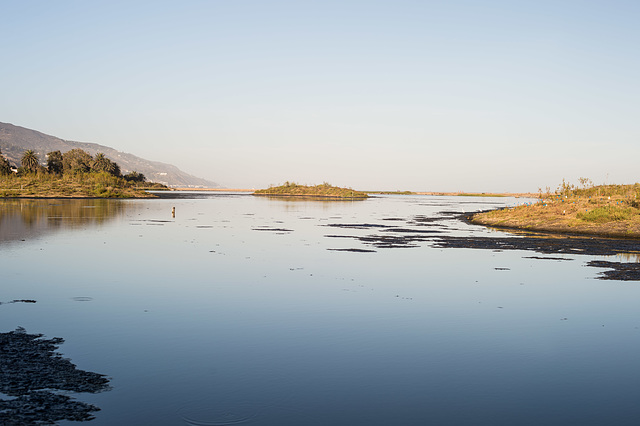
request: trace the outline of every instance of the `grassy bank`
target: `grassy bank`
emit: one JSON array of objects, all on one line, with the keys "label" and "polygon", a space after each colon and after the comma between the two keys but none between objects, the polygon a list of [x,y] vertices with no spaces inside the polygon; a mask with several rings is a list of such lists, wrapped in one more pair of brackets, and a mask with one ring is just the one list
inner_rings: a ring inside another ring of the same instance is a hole
[{"label": "grassy bank", "polygon": [[564,183],[554,192],[539,193],[539,199],[536,203],[475,214],[470,218],[473,223],[489,226],[548,232],[582,234],[613,237],[640,238],[640,184],[626,185],[609,185],[577,187]]},{"label": "grassy bank", "polygon": [[320,185],[313,186],[301,185],[294,183],[287,182],[283,185],[266,189],[256,190],[253,195],[283,196],[304,197],[342,198],[366,198],[369,196],[366,193],[347,188],[334,187],[327,183]]},{"label": "grassy bank", "polygon": [[[59,175],[54,175],[42,173],[34,173],[21,176],[12,175],[0,176],[0,198],[7,197],[67,198],[78,198],[82,197],[103,198],[149,198],[154,196],[139,188],[137,183],[128,181],[105,172],[91,172],[89,173],[82,173]],[[149,183],[144,182],[139,184],[149,188]],[[161,184],[156,190],[164,188]]]}]

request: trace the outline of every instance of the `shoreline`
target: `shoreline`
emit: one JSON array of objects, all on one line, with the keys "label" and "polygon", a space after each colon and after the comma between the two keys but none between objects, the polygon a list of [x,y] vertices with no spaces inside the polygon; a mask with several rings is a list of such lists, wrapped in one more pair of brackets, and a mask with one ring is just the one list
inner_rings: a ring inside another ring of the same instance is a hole
[{"label": "shoreline", "polygon": [[479,197],[503,197],[526,198],[539,198],[539,194],[533,193],[524,192],[520,193],[498,193],[484,192],[480,193],[466,192],[415,192],[416,195],[448,196],[456,196]]},{"label": "shoreline", "polygon": [[246,189],[214,188],[195,188],[175,187],[171,187],[169,191],[186,191],[209,192],[254,192],[256,189]]},{"label": "shoreline", "polygon": [[[498,220],[493,220],[479,215],[487,212],[478,212],[466,217],[466,220],[470,223],[500,230],[552,234],[560,236],[565,236],[588,237],[613,239],[640,240],[640,231],[634,231],[624,230],[624,224],[618,227],[620,230],[603,231],[599,229],[597,225],[593,225],[587,224],[583,225],[563,224],[522,224],[508,223]],[[489,212],[498,211],[503,209],[498,209],[489,211]]]},{"label": "shoreline", "polygon": [[536,203],[511,207],[507,207],[470,214],[465,217],[470,223],[503,230],[530,232],[535,232],[568,236],[572,235],[585,237],[609,238],[631,240],[640,240],[640,218],[637,208],[633,207],[635,200],[618,196],[610,197],[557,197],[545,198]]},{"label": "shoreline", "polygon": [[[488,197],[503,197],[526,198],[539,198],[539,194],[526,192],[511,193],[509,192],[502,193],[488,192],[477,193],[473,192],[449,192],[427,191],[419,191],[415,192],[411,191],[360,191],[371,194],[387,194],[414,195],[448,196]],[[257,191],[256,189],[238,188],[196,188],[172,187],[170,191],[186,191],[209,192],[253,192]]]}]

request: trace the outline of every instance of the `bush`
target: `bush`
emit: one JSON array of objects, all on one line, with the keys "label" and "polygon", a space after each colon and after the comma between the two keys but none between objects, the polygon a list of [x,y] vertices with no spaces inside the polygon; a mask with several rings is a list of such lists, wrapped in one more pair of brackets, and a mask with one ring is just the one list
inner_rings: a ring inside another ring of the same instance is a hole
[{"label": "bush", "polygon": [[577,214],[577,218],[587,222],[602,223],[613,221],[618,221],[631,219],[633,216],[639,214],[634,208],[616,208],[609,206],[605,206],[603,207],[599,207],[583,213],[582,212]]}]

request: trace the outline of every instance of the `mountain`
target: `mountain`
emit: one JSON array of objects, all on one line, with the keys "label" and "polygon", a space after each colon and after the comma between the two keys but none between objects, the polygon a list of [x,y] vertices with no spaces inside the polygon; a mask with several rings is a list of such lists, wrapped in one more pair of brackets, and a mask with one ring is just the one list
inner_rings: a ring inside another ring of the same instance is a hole
[{"label": "mountain", "polygon": [[18,166],[25,150],[30,149],[35,150],[42,164],[46,161],[45,157],[47,153],[58,150],[63,153],[72,149],[79,148],[89,153],[93,156],[98,152],[102,152],[107,157],[119,165],[123,174],[131,171],[135,171],[144,174],[149,181],[157,182],[174,187],[206,187],[211,188],[220,187],[216,183],[185,173],[173,165],[159,162],[151,161],[102,145],[91,143],[68,141],[33,130],[10,124],[0,122],[0,148],[4,156],[14,165]]}]

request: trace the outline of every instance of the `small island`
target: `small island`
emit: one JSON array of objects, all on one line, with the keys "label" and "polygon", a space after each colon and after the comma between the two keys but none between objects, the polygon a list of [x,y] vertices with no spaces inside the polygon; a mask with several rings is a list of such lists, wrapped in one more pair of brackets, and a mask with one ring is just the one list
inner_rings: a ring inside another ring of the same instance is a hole
[{"label": "small island", "polygon": [[122,174],[119,166],[101,153],[97,153],[95,157],[80,149],[73,149],[63,154],[59,151],[50,152],[46,156],[46,166],[42,165],[34,150],[26,150],[23,155],[20,167],[15,167],[0,153],[0,198],[145,198],[156,197],[145,190],[151,189],[160,190],[169,188],[160,184],[148,182],[143,174],[133,171]]},{"label": "small island", "polygon": [[291,182],[287,182],[283,185],[266,189],[257,190],[252,194],[260,196],[272,196],[295,197],[318,198],[353,199],[365,199],[369,197],[366,193],[347,188],[334,187],[326,182],[320,185],[313,186],[301,185]]},{"label": "small island", "polygon": [[640,239],[640,184],[626,185],[604,185],[594,186],[588,179],[581,179],[581,188],[563,182],[553,194],[548,188],[545,194],[540,190],[539,201],[514,207],[477,213],[469,217],[472,223],[493,227],[567,234],[578,234],[604,237]]}]

